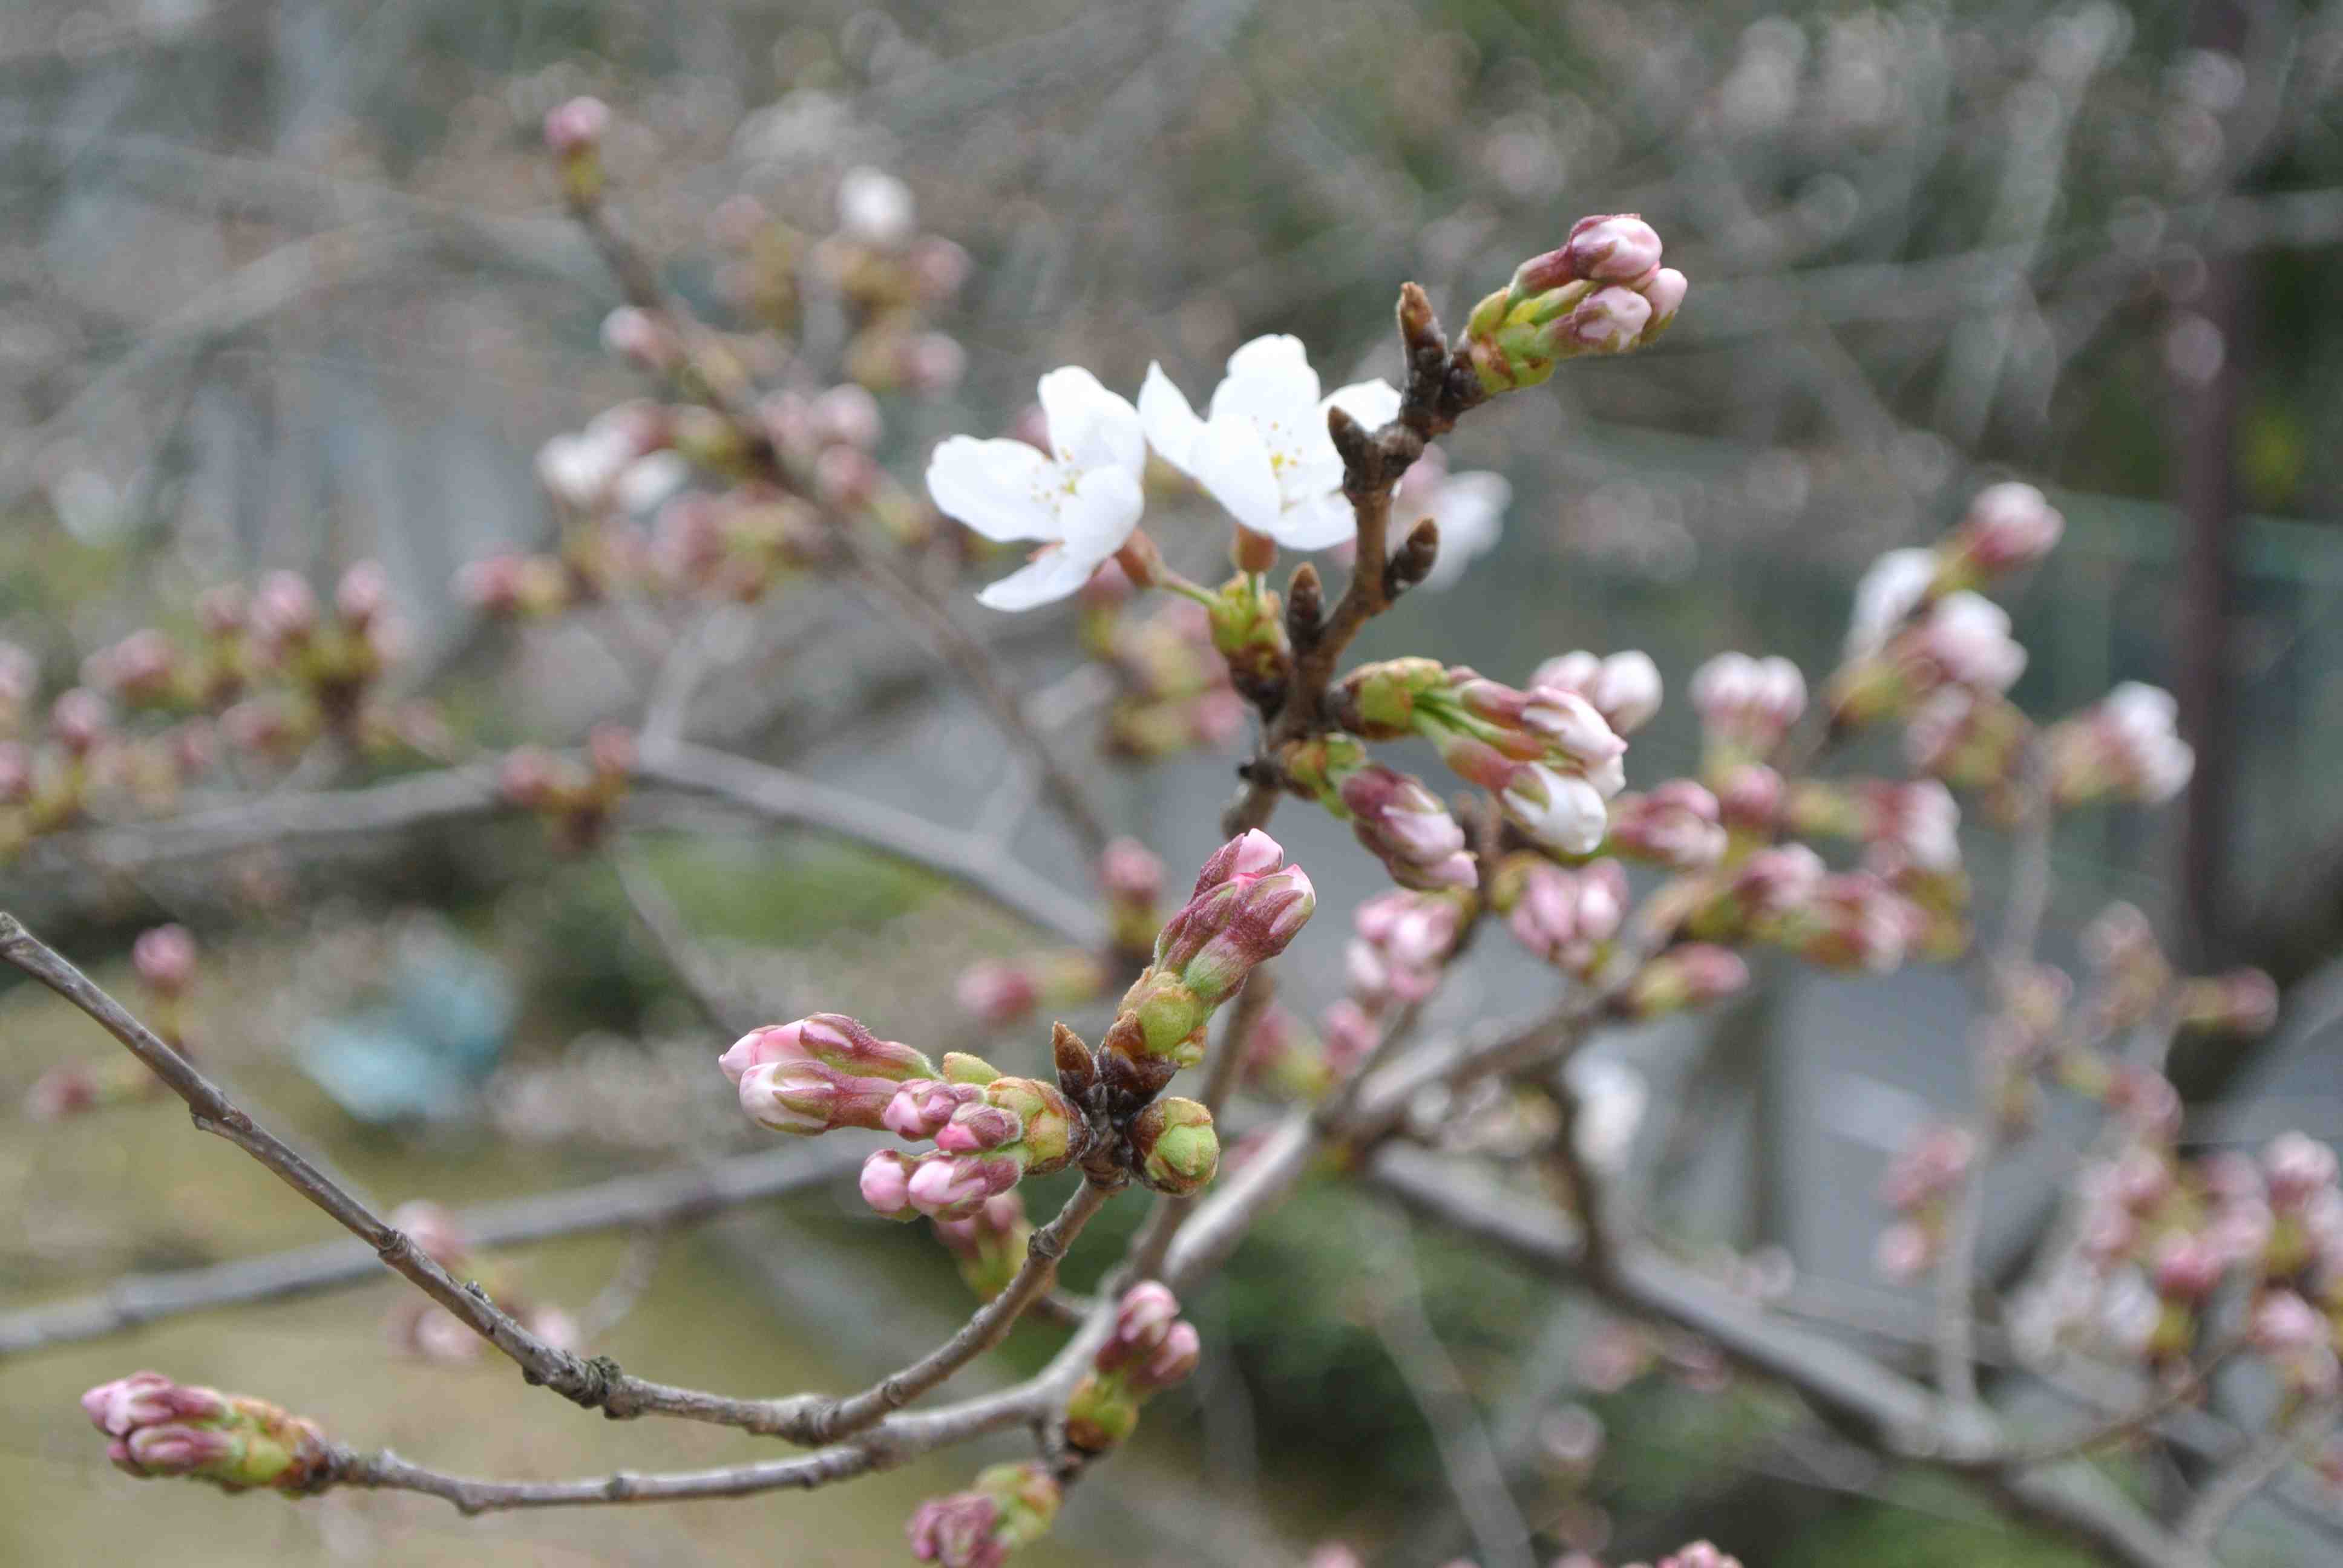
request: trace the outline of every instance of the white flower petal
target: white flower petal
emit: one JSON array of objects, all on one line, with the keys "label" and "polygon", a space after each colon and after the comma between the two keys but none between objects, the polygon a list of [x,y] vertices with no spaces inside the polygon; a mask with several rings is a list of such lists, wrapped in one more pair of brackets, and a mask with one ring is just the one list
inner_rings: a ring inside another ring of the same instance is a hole
[{"label": "white flower petal", "polygon": [[1045,548],[1026,566],[984,588],[977,595],[980,603],[1001,611],[1020,612],[1070,597],[1081,589],[1099,564],[1097,558],[1087,558],[1061,545]]},{"label": "white flower petal", "polygon": [[941,442],[931,457],[925,477],[930,494],[940,510],[987,538],[999,541],[1055,539],[1061,536],[1056,506],[1051,496],[1057,480],[1051,461],[1025,442],[1002,438],[982,440],[959,435]]},{"label": "white flower petal", "polygon": [[1145,438],[1139,414],[1127,400],[1105,388],[1090,371],[1077,366],[1053,370],[1040,379],[1039,398],[1047,422],[1049,440],[1057,453],[1081,471],[1115,466],[1136,476],[1144,469]]},{"label": "white flower petal", "polygon": [[1192,472],[1193,446],[1203,425],[1186,397],[1156,364],[1151,362],[1138,397],[1138,409],[1147,440],[1163,460],[1184,472]]},{"label": "white flower petal", "polygon": [[1382,377],[1343,386],[1326,397],[1321,407],[1322,420],[1325,409],[1339,407],[1366,429],[1372,431],[1397,417],[1401,405],[1401,393]]},{"label": "white flower petal", "polygon": [[1443,528],[1443,546],[1453,531],[1475,541],[1470,548],[1476,554],[1493,545],[1502,531],[1502,518],[1512,499],[1512,487],[1505,477],[1493,472],[1477,471],[1450,475],[1437,493],[1435,514]]},{"label": "white flower petal", "polygon": [[1230,418],[1252,421],[1274,446],[1284,447],[1307,438],[1309,424],[1319,402],[1320,382],[1298,337],[1275,335],[1252,339],[1230,357],[1227,375],[1212,395],[1209,417],[1215,425]]},{"label": "white flower petal", "polygon": [[1338,492],[1331,492],[1289,506],[1272,528],[1264,529],[1282,546],[1298,550],[1325,549],[1354,539],[1356,528],[1355,515],[1347,500]]},{"label": "white flower petal", "polygon": [[1234,420],[1208,423],[1199,433],[1192,452],[1192,477],[1242,525],[1275,537],[1282,504],[1277,477],[1262,437],[1246,422]]},{"label": "white flower petal", "polygon": [[1121,467],[1100,467],[1084,474],[1061,509],[1066,548],[1077,557],[1088,557],[1094,565],[1112,555],[1129,539],[1143,511],[1143,494],[1139,480]]}]

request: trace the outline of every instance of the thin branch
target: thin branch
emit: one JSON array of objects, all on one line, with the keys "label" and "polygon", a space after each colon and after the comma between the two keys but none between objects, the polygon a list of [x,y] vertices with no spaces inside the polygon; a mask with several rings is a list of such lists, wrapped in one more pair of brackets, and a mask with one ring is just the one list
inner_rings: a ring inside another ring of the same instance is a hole
[{"label": "thin branch", "polygon": [[[1974,1040],[1969,1054],[1974,1084],[1971,1126],[1973,1154],[1955,1190],[1944,1253],[1936,1269],[1936,1322],[1934,1346],[1936,1382],[1940,1393],[1958,1410],[1978,1407],[1972,1292],[1976,1287],[1976,1257],[1984,1229],[1986,1177],[1997,1141],[1993,1060]],[[1986,976],[1997,1000],[2010,997],[2024,968],[2032,961],[2050,893],[2051,810],[2046,765],[2037,744],[2029,743],[2021,752],[2014,782],[2018,793],[2018,817],[2012,837],[2014,861],[2002,929]]]},{"label": "thin branch", "polygon": [[1107,1195],[1086,1185],[1051,1225],[1036,1233],[1017,1280],[940,1348],[871,1389],[842,1400],[808,1394],[776,1400],[741,1399],[643,1380],[624,1372],[606,1356],[588,1361],[549,1344],[498,1308],[479,1288],[460,1285],[409,1239],[228,1101],[224,1092],[59,955],[35,938],[13,917],[0,912],[0,959],[32,975],[104,1026],[188,1103],[199,1128],[227,1138],[376,1250],[381,1260],[520,1366],[527,1380],[617,1419],[659,1414],[722,1425],[811,1445],[861,1429],[940,1382],[1002,1338],[1024,1305],[1053,1282],[1057,1256]]},{"label": "thin branch", "polygon": [[2244,1336],[2234,1336],[2217,1345],[2178,1379],[2165,1385],[2143,1403],[2070,1436],[2027,1445],[2012,1445],[1985,1458],[1983,1463],[1995,1467],[2026,1468],[2053,1464],[2142,1436],[2154,1429],[2166,1416],[2197,1402],[2219,1368],[2247,1346]]},{"label": "thin branch", "polygon": [[981,1308],[950,1338],[917,1361],[856,1394],[836,1400],[799,1396],[799,1409],[785,1418],[810,1442],[827,1442],[855,1434],[948,1380],[962,1367],[1002,1341],[1024,1311],[1053,1287],[1059,1263],[1070,1244],[1117,1189],[1085,1181],[1051,1222],[1032,1231],[1025,1260],[1010,1283]]},{"label": "thin branch", "polygon": [[2339,1406],[2332,1395],[2312,1402],[2274,1425],[2216,1474],[2177,1528],[2181,1539],[2196,1550],[2207,1552],[2236,1511],[2271,1481],[2304,1446],[2332,1425]]},{"label": "thin branch", "polygon": [[1105,922],[1074,895],[1018,865],[988,843],[854,792],[820,785],[764,763],[683,742],[664,754],[639,759],[637,776],[669,787],[714,795],[771,819],[812,827],[860,841],[951,879],[1074,945],[1092,949],[1106,940]]},{"label": "thin branch", "polygon": [[[696,1166],[617,1179],[569,1191],[465,1210],[455,1216],[458,1229],[484,1251],[623,1229],[668,1227],[829,1183],[852,1171],[862,1161],[860,1149],[791,1148]],[[56,1345],[103,1338],[180,1315],[281,1300],[374,1283],[380,1279],[380,1261],[372,1249],[356,1241],[337,1241],[174,1272],[126,1276],[98,1292],[0,1316],[0,1360]]]},{"label": "thin branch", "polygon": [[1505,1483],[1503,1460],[1490,1438],[1463,1376],[1425,1313],[1417,1271],[1403,1238],[1394,1238],[1387,1268],[1376,1271],[1373,1321],[1386,1351],[1432,1432],[1445,1473],[1483,1563],[1493,1568],[1533,1568],[1529,1528]]}]

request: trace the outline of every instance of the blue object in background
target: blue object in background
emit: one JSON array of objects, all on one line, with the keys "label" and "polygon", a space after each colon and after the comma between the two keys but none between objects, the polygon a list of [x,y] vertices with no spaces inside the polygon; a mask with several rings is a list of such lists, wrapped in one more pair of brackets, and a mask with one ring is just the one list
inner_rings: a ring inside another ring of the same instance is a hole
[{"label": "blue object in background", "polygon": [[299,1065],[344,1111],[362,1121],[377,1123],[420,1118],[439,1119],[462,1113],[495,1068],[509,1039],[516,1010],[512,990],[500,969],[481,951],[434,925],[412,925],[397,939],[383,1004],[347,1015],[316,1020],[305,1029],[296,1052]]}]

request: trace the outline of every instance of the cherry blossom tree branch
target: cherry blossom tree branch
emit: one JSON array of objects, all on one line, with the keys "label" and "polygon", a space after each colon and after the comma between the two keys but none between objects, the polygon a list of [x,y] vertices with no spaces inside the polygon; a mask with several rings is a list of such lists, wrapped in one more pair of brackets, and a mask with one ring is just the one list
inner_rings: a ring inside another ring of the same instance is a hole
[{"label": "cherry blossom tree branch", "polygon": [[722,1425],[811,1445],[859,1430],[938,1384],[1004,1336],[1019,1313],[1054,1281],[1056,1260],[1107,1194],[1086,1184],[1051,1225],[1037,1232],[1016,1282],[942,1347],[861,1394],[839,1399],[808,1394],[776,1400],[742,1399],[651,1382],[625,1373],[607,1356],[587,1360],[551,1345],[498,1308],[478,1287],[460,1285],[404,1232],[375,1215],[363,1202],[258,1123],[178,1053],[9,915],[0,912],[0,959],[32,976],[105,1027],[189,1105],[198,1128],[226,1137],[372,1247],[382,1261],[521,1367],[525,1379],[617,1419],[659,1414]]},{"label": "cherry blossom tree branch", "polygon": [[[627,1229],[672,1229],[729,1210],[809,1190],[849,1174],[860,1163],[861,1151],[792,1148],[606,1181],[565,1191],[464,1210],[455,1216],[458,1229],[485,1250]],[[173,1317],[370,1284],[379,1280],[380,1259],[361,1241],[339,1241],[189,1270],[124,1277],[98,1292],[0,1316],[0,1360],[59,1345],[107,1337]]]},{"label": "cherry blossom tree branch", "polygon": [[2266,1485],[2311,1441],[2332,1426],[2340,1407],[2332,1394],[2311,1401],[2261,1435],[2216,1473],[2178,1525],[2178,1535],[2192,1550],[2208,1552],[2228,1521],[2243,1504]]}]

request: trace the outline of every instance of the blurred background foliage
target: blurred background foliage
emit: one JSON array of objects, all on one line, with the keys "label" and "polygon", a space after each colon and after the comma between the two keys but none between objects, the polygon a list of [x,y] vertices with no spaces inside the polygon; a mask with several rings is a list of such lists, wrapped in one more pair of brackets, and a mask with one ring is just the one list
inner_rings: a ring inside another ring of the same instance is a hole
[{"label": "blurred background foliage", "polygon": [[[612,102],[615,197],[674,286],[719,320],[729,309],[708,217],[731,194],[821,215],[846,167],[890,168],[978,265],[957,320],[970,371],[950,397],[887,404],[889,457],[909,477],[941,433],[1006,429],[1048,366],[1081,362],[1128,390],[1154,358],[1191,387],[1252,333],[1297,332],[1333,381],[1390,370],[1388,300],[1412,276],[1452,318],[1584,211],[1641,210],[1694,288],[1663,352],[1579,367],[1460,433],[1456,464],[1504,471],[1516,498],[1497,555],[1376,626],[1367,655],[1427,648],[1511,676],[1564,646],[1649,648],[1672,680],[1732,645],[1828,662],[1862,563],[1941,528],[1981,481],[2010,472],[2053,490],[2068,541],[2013,606],[2035,658],[2017,696],[2054,712],[2128,678],[2176,686],[2205,765],[2177,824],[2089,823],[2061,837],[2061,918],[2119,891],[2161,911],[2196,951],[2314,979],[2335,948],[2343,691],[2343,351],[2337,241],[2343,238],[2343,9],[2303,3],[1610,4],[1601,0],[1067,0],[586,3],[582,0],[15,0],[0,16],[0,624],[59,675],[135,625],[185,623],[192,584],[380,556],[459,735],[566,741],[618,700],[624,668],[577,637],[484,635],[447,590],[458,565],[548,533],[528,454],[636,387],[595,341],[613,286],[559,212],[537,139],[543,110],[581,90]],[[485,1198],[748,1141],[704,1070],[712,1031],[675,985],[608,864],[553,862],[526,823],[312,861],[252,857],[216,874],[71,890],[0,883],[94,950],[167,912],[204,935],[206,1047],[385,1197]],[[128,1528],[185,1562],[890,1562],[895,1520],[955,1459],[823,1498],[461,1526],[418,1503],[362,1498],[301,1513],[156,1486],[129,1496],[71,1421],[70,1392],[134,1360],[299,1402],[345,1430],[485,1469],[645,1462],[651,1432],[561,1421],[495,1372],[394,1362],[347,1301],[196,1320],[24,1363],[0,1387],[0,1561],[126,1555]],[[1196,1312],[1221,1362],[1033,1561],[1262,1561],[1337,1531],[1411,1563],[1458,1548],[1426,1429],[1373,1326],[1377,1250],[1410,1244],[1433,1321],[1501,1428],[1584,1394],[1577,1360],[1604,1326],[1434,1235],[1397,1242],[1329,1191],[1282,1211]],[[1624,1549],[1711,1533],[1756,1565],[2066,1563],[1955,1493],[1796,1451],[1780,1402],[1662,1354],[1657,1374],[1594,1398],[1613,1448],[1584,1487],[1524,1477],[1549,1511],[1602,1509]],[[921,876],[821,842],[686,816],[633,850],[756,1008],[873,1007],[947,1043],[951,974],[1027,939]],[[742,1216],[683,1243],[611,1348],[673,1377],[773,1389],[869,1371],[960,1308],[938,1251],[822,1195]],[[309,1239],[315,1224],[161,1105],[0,1140],[0,1297],[41,1300],[123,1268],[191,1263]],[[1775,1118],[1724,1132],[1693,1230],[1738,1242],[1766,1220],[1810,1274],[1860,1278],[1878,1130],[1834,1163],[1796,1151],[1815,1061],[1930,1092],[1952,1083],[1906,999],[1861,1008],[1825,992],[1725,1021]],[[718,680],[709,727],[939,816],[975,786],[931,758],[991,755],[959,701],[851,607],[812,605],[781,656]],[[519,999],[511,1047],[479,1108],[425,1129],[365,1127],[283,1066],[305,1027],[383,996],[399,932],[419,920],[494,958]],[[1107,792],[1177,865],[1206,847],[1230,758],[1115,777]],[[96,1048],[85,1029],[18,990],[0,999],[4,1090]],[[2332,1064],[2315,1029],[2254,1063],[2199,1063],[2200,1100]],[[590,1296],[620,1244],[579,1241],[528,1255],[548,1293]],[[1071,661],[1061,627],[986,625],[1036,681]],[[1200,506],[1151,525],[1181,565],[1208,567],[1218,529]],[[1692,724],[1673,711],[1636,743],[1655,770],[1690,760]],[[729,1454],[725,1434],[661,1432],[670,1461]],[[1228,1519],[1179,1502],[1202,1473]],[[1042,864],[1065,847],[1040,825],[1021,843]],[[2329,1077],[2315,1133],[2343,1131]]]}]

